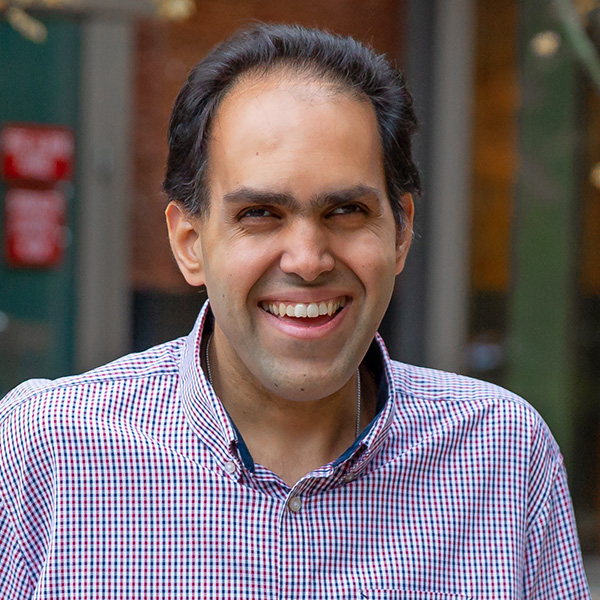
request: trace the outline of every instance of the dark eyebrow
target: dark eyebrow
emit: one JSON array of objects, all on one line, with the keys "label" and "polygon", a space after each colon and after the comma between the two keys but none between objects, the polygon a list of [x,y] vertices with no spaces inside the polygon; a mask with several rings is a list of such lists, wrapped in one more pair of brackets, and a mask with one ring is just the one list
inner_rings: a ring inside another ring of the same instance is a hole
[{"label": "dark eyebrow", "polygon": [[[258,204],[266,204],[286,207],[287,208],[295,208],[299,207],[300,203],[293,195],[286,192],[279,192],[262,190],[243,186],[227,193],[223,197],[224,202],[229,203],[233,203],[250,202]],[[321,208],[333,204],[341,204],[353,201],[359,198],[367,196],[375,196],[381,203],[382,199],[382,191],[376,187],[360,184],[352,187],[318,194],[311,198],[311,208]]]},{"label": "dark eyebrow", "polygon": [[332,204],[341,204],[353,201],[366,196],[375,196],[381,203],[382,199],[382,192],[377,188],[362,184],[344,189],[332,191],[317,195],[311,199],[311,205],[319,207]]},{"label": "dark eyebrow", "polygon": [[287,207],[293,207],[299,204],[297,200],[291,194],[279,192],[265,191],[243,186],[225,194],[223,197],[224,203],[233,203],[250,202],[258,204],[262,204],[277,205]]}]

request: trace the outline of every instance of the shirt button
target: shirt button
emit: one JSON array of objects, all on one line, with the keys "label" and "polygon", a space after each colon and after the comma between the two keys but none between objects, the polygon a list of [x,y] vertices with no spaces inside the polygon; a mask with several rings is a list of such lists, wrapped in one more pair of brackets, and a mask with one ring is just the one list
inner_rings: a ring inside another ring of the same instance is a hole
[{"label": "shirt button", "polygon": [[353,481],[356,477],[356,474],[351,472],[344,476],[343,480],[345,483],[349,483]]},{"label": "shirt button", "polygon": [[300,511],[302,506],[302,502],[300,498],[298,497],[293,497],[288,501],[288,506],[291,511],[296,513]]},{"label": "shirt button", "polygon": [[234,462],[230,461],[226,463],[225,462],[224,468],[226,472],[230,474],[234,474],[236,471],[236,466]]}]

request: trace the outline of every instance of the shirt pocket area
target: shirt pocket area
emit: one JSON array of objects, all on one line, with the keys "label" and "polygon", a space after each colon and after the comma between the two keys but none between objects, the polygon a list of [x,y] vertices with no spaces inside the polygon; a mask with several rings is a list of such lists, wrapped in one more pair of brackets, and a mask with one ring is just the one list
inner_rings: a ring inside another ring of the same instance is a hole
[{"label": "shirt pocket area", "polygon": [[371,600],[477,600],[471,596],[439,592],[432,592],[408,590],[378,589],[365,589],[360,591],[360,600]]}]

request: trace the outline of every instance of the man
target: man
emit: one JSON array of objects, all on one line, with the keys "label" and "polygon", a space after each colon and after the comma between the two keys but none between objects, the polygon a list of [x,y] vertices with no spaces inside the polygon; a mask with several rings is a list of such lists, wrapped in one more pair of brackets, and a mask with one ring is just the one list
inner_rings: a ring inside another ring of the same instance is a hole
[{"label": "man", "polygon": [[390,361],[377,331],[410,246],[414,194],[420,190],[409,142],[416,125],[410,97],[399,74],[384,59],[353,40],[295,27],[261,25],[240,33],[217,48],[192,71],[177,100],[171,121],[165,189],[170,199],[166,214],[172,250],[189,284],[206,287],[210,299],[190,336],[123,359],[78,377],[25,383],[4,400],[0,414],[2,443],[0,595],[4,598],[398,598],[413,600],[463,598],[588,598],[561,456],[545,424],[523,400],[493,385]]}]

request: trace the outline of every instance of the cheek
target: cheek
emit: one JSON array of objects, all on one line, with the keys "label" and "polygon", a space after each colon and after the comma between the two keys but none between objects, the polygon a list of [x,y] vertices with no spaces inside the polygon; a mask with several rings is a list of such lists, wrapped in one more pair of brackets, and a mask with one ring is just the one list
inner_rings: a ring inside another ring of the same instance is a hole
[{"label": "cheek", "polygon": [[227,240],[214,248],[206,262],[207,286],[209,293],[218,293],[221,300],[227,300],[228,304],[243,304],[251,294],[253,289],[258,283],[263,281],[271,266],[276,260],[276,253],[272,250],[267,252],[265,248],[271,247],[267,244],[256,244],[249,240]]},{"label": "cheek", "polygon": [[395,276],[396,262],[396,254],[395,247],[391,244],[382,244],[379,239],[371,239],[366,243],[349,245],[352,249],[349,254],[347,245],[346,250],[346,264],[351,265],[358,276],[365,284],[384,286],[387,279],[393,280]]},{"label": "cheek", "polygon": [[[374,312],[378,313],[387,308],[393,292],[396,273],[396,257],[395,252],[384,251],[380,246],[379,251],[375,251],[367,254],[362,253],[357,264],[360,265],[357,275],[361,281],[365,291],[367,304],[377,307]],[[383,316],[380,314],[373,314],[374,318],[379,319]]]}]

